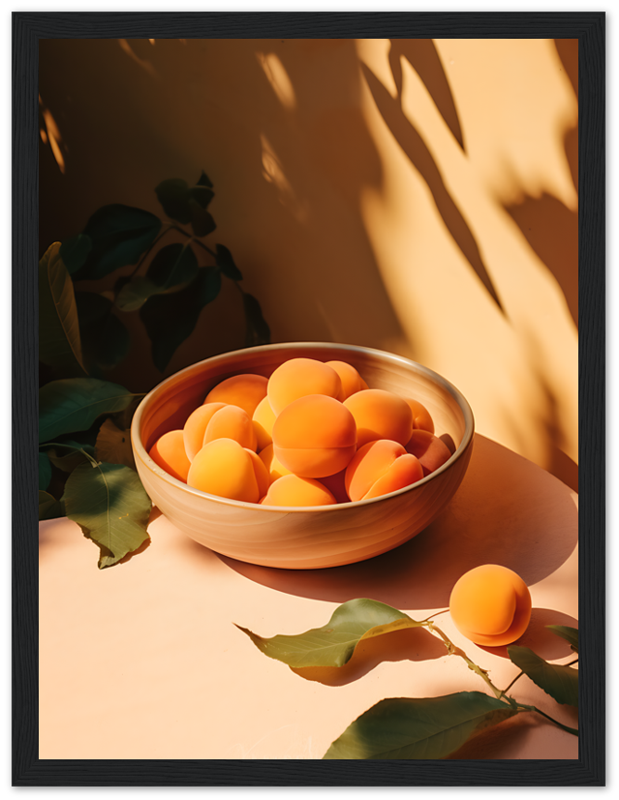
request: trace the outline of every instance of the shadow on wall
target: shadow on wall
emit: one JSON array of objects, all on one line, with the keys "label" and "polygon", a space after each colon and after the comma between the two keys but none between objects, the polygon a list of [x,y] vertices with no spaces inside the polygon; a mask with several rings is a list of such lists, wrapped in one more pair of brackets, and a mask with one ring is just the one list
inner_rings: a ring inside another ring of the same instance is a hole
[{"label": "shadow on wall", "polygon": [[[362,197],[370,191],[380,194],[385,189],[384,156],[378,149],[362,102],[367,84],[376,108],[411,165],[424,181],[449,236],[471,267],[471,281],[479,281],[501,312],[503,308],[477,240],[467,221],[469,210],[459,207],[427,143],[402,110],[403,60],[414,68],[462,152],[467,155],[467,134],[437,48],[432,40],[392,40],[386,53],[396,89],[396,97],[360,59],[355,40],[66,40],[41,41],[40,252],[52,242],[76,235],[97,208],[117,201],[160,213],[153,188],[165,178],[178,177],[193,181],[203,168],[214,183],[215,197],[210,208],[218,225],[212,241],[227,244],[243,274],[243,286],[259,300],[275,341],[307,340],[336,341],[393,350],[414,358],[425,331],[413,320],[404,333],[379,270],[380,253],[375,252],[363,222]],[[546,193],[506,208],[531,246],[559,282],[575,321],[577,316],[576,214]],[[197,360],[243,346],[244,332],[237,294],[232,287],[204,310],[192,337],[179,348],[164,374],[170,374]],[[132,341],[131,358],[108,376],[136,391],[149,389],[163,378],[148,358],[149,342],[136,314],[127,314]],[[578,54],[572,43],[557,41],[557,52],[574,86]],[[566,132],[565,154],[576,177],[576,131]],[[548,447],[561,447],[551,430]]]},{"label": "shadow on wall", "polygon": [[[521,202],[504,206],[518,226],[531,247],[559,283],[574,323],[578,327],[578,212],[568,208],[557,198],[544,192],[538,197],[524,196]],[[554,43],[562,65],[570,80],[577,100],[578,98],[578,40],[557,40]],[[576,124],[565,131],[564,138],[565,156],[568,162],[575,189],[578,190],[578,129]]]},{"label": "shadow on wall", "polygon": [[[40,244],[42,253],[50,242],[77,234],[99,206],[117,201],[160,213],[153,189],[162,180],[173,176],[194,180],[203,168],[214,183],[216,195],[211,207],[218,229],[212,237],[230,247],[244,276],[244,286],[259,299],[275,341],[305,340],[336,341],[375,346],[405,338],[386,292],[360,214],[360,196],[366,187],[380,187],[382,177],[380,160],[360,107],[361,80],[354,40],[299,41],[158,40],[153,45],[147,40],[48,40],[41,43],[41,98],[54,115],[66,167],[62,174],[50,148],[41,147]],[[179,348],[165,375],[208,355],[243,346],[242,328],[235,337],[226,331],[228,317],[237,315],[234,292],[206,309],[191,340]],[[109,376],[134,388],[153,386],[162,377],[142,355],[149,345],[137,320],[129,320],[135,356]]]},{"label": "shadow on wall", "polygon": [[428,186],[440,215],[449,233],[477,276],[499,308],[503,309],[480,252],[477,242],[464,217],[447,188],[440,171],[429,149],[416,128],[402,111],[402,75],[401,58],[406,58],[424,81],[439,110],[459,144],[463,147],[462,135],[456,109],[442,65],[434,44],[426,40],[407,41],[393,40],[390,49],[389,60],[399,97],[395,101],[386,88],[365,64],[361,65],[366,80],[380,113],[395,139]]}]

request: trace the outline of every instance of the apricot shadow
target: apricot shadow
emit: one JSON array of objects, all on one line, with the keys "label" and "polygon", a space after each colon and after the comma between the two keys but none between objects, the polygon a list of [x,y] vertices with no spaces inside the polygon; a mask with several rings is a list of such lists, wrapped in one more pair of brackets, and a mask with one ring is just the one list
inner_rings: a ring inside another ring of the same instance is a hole
[{"label": "apricot shadow", "polygon": [[360,597],[375,599],[402,610],[446,608],[451,590],[459,577],[471,568],[487,563],[495,563],[514,569],[529,586],[552,574],[573,552],[578,536],[578,513],[570,489],[550,474],[515,453],[480,435],[476,435],[470,465],[462,484],[443,513],[420,534],[394,550],[356,564],[319,570],[284,570],[252,565],[219,555],[220,559],[232,569],[253,581],[288,594],[341,603]]},{"label": "apricot shadow", "polygon": [[[568,642],[547,628],[548,625],[560,625],[578,628],[578,621],[566,614],[548,608],[533,608],[529,625],[524,634],[512,644],[528,648],[545,660],[555,660],[571,656],[577,659],[577,654],[572,650]],[[508,645],[497,647],[479,647],[489,653],[509,660]]]}]

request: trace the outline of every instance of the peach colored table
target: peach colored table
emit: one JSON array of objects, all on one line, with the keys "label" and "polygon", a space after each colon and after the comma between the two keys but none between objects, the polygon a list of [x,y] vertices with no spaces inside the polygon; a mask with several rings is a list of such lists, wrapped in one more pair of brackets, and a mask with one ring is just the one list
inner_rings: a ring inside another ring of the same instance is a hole
[{"label": "peach colored table", "polygon": [[[152,514],[150,546],[125,563],[101,572],[96,568],[97,548],[83,537],[78,526],[64,518],[40,524],[40,759],[65,759],[246,759],[318,759],[352,720],[383,697],[440,695],[462,690],[485,690],[485,684],[457,657],[447,655],[443,645],[423,629],[398,632],[363,643],[348,664],[339,669],[315,668],[295,671],[261,654],[234,622],[265,636],[298,632],[325,624],[337,605],[356,596],[381,600],[421,619],[447,606],[451,587],[460,574],[479,563],[495,562],[514,568],[531,588],[534,608],[530,628],[520,642],[559,664],[572,659],[567,644],[546,630],[545,624],[577,625],[577,495],[549,473],[478,434],[468,475],[445,513],[419,536],[392,552],[363,563],[327,570],[297,572],[256,567],[221,557],[186,538],[163,517]],[[577,738],[530,714],[524,714],[480,736],[457,753],[458,758],[578,758]],[[436,623],[504,688],[519,671],[502,652],[479,648],[460,637],[446,613]],[[575,728],[577,712],[556,703],[523,676],[514,686],[513,694]]]}]

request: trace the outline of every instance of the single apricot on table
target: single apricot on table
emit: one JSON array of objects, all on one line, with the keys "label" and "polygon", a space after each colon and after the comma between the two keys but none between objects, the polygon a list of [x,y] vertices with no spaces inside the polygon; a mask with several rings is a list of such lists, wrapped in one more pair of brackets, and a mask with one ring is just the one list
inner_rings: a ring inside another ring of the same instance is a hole
[{"label": "single apricot on table", "polygon": [[410,407],[406,401],[400,396],[388,391],[380,389],[365,389],[357,392],[346,399],[343,404],[351,413],[354,417],[357,429],[357,447],[359,448],[371,441],[382,439],[389,439],[404,445],[409,441],[413,430],[413,415]]},{"label": "single apricot on table", "polygon": [[404,447],[395,441],[383,439],[370,442],[359,449],[346,469],[345,484],[348,495],[353,502],[383,495],[411,485],[423,477],[423,469],[417,458],[407,453]]},{"label": "single apricot on table", "polygon": [[231,439],[222,438],[213,440],[205,445],[194,458],[189,469],[187,480],[188,485],[201,491],[218,496],[256,504],[267,491],[269,480],[264,464],[254,452],[241,446],[238,442]]},{"label": "single apricot on table", "polygon": [[275,457],[292,472],[299,476],[309,478],[320,478],[335,474],[346,467],[356,451],[356,428],[354,418],[348,409],[335,398],[321,394],[305,395],[287,405],[278,416],[273,426],[273,441]]},{"label": "single apricot on table", "polygon": [[452,619],[459,632],[471,641],[481,646],[500,646],[512,643],[522,636],[528,626],[531,615],[531,596],[528,588],[520,576],[509,568],[493,564],[487,564],[475,568],[462,575],[452,589],[449,604]]},{"label": "single apricot on table", "polygon": [[225,379],[210,390],[205,399],[205,403],[221,402],[243,408],[251,419],[259,402],[266,396],[268,380],[265,376],[250,373],[245,373]]},{"label": "single apricot on table", "polygon": [[259,501],[265,505],[288,506],[313,506],[332,505],[336,503],[336,499],[320,481],[314,479],[302,478],[293,474],[288,474],[277,479],[270,485],[266,495]]},{"label": "single apricot on table", "polygon": [[148,455],[163,469],[173,477],[181,481],[186,482],[190,466],[190,462],[186,454],[182,430],[173,430],[162,435],[151,448]]},{"label": "single apricot on table", "polygon": [[274,370],[268,381],[267,395],[271,406],[275,414],[279,415],[284,408],[294,401],[304,396],[317,394],[337,398],[341,391],[341,379],[336,371],[325,363],[315,359],[299,357],[290,359],[284,362]]}]

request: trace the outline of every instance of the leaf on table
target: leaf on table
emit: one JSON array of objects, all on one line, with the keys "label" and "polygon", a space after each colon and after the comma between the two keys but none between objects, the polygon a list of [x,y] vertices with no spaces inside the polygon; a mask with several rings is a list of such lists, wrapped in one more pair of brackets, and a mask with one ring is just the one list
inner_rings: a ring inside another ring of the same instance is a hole
[{"label": "leaf on table", "polygon": [[578,670],[564,665],[554,665],[547,662],[528,648],[520,646],[512,645],[507,648],[510,659],[517,666],[539,687],[561,704],[567,704],[577,708],[579,699],[578,686]]},{"label": "leaf on table", "polygon": [[78,316],[72,279],[60,256],[60,243],[56,242],[49,247],[39,263],[39,358],[41,362],[69,376],[77,376],[86,374],[83,359]]},{"label": "leaf on table", "polygon": [[482,730],[500,723],[518,713],[516,709],[493,697],[477,692],[461,692],[434,698],[389,698],[379,702],[355,720],[330,746],[323,759],[442,759],[453,753],[474,735]]},{"label": "leaf on table", "polygon": [[101,414],[122,411],[131,401],[134,396],[123,387],[114,383],[93,378],[73,378],[50,382],[40,389],[39,396],[39,442],[54,441],[59,435],[87,430]]},{"label": "leaf on table", "polygon": [[568,642],[574,652],[579,653],[579,640],[578,629],[573,627],[557,625],[547,625],[546,627],[554,633]]},{"label": "leaf on table", "polygon": [[312,629],[297,635],[277,635],[271,638],[264,638],[240,626],[236,626],[249,636],[254,643],[265,655],[283,662],[294,668],[342,666],[350,660],[357,645],[361,640],[374,637],[406,628],[420,627],[422,623],[414,620],[407,615],[388,605],[369,599],[362,598],[349,601],[337,607],[328,623],[324,627]]},{"label": "leaf on table", "polygon": [[100,463],[95,468],[88,463],[77,466],[67,480],[63,497],[67,516],[80,525],[85,536],[95,542],[100,548],[99,569],[112,566],[129,553],[133,552],[149,538],[146,529],[151,509],[151,502],[142,485],[136,472],[128,467],[117,464]]},{"label": "leaf on table", "polygon": [[103,422],[99,431],[96,444],[96,457],[99,461],[124,465],[135,470],[135,464],[129,431],[120,430],[110,418]]}]

